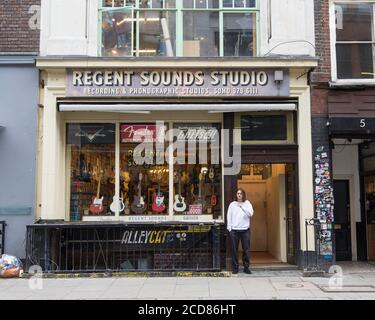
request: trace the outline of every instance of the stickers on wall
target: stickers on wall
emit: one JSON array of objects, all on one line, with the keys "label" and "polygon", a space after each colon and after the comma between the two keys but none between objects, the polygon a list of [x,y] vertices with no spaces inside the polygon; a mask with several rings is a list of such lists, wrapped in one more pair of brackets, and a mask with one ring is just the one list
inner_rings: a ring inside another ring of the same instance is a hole
[{"label": "stickers on wall", "polygon": [[315,175],[314,179],[315,185],[314,201],[315,207],[315,216],[320,220],[321,228],[319,235],[320,247],[320,254],[323,255],[324,259],[329,259],[332,255],[332,234],[331,230],[333,218],[333,210],[334,206],[333,189],[331,179],[331,175],[328,154],[325,150],[325,146],[319,146],[316,150],[314,161],[314,169]]}]

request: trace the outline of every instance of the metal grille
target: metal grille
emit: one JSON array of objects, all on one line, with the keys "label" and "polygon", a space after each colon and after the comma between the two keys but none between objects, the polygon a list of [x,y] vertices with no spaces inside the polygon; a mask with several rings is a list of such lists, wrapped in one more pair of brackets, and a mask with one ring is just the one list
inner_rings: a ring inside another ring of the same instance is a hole
[{"label": "metal grille", "polygon": [[36,224],[27,227],[27,269],[32,265],[40,265],[45,272],[88,272],[161,271],[212,271],[221,269],[224,259],[221,259],[221,246],[224,246],[224,234],[222,226],[214,224],[195,225],[173,224],[163,225],[159,224],[151,225],[140,225],[106,224],[96,225],[74,224]]},{"label": "metal grille", "polygon": [[0,221],[0,254],[6,253],[5,252],[5,232],[6,222],[4,221]]}]

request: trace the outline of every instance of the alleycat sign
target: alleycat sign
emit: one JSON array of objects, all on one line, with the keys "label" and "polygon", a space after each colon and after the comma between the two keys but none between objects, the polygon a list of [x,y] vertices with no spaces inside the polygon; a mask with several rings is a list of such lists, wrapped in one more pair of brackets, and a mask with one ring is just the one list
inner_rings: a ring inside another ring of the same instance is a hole
[{"label": "alleycat sign", "polygon": [[105,70],[81,70],[67,69],[67,96],[76,97],[216,97],[245,96],[264,97],[271,96],[284,97],[289,96],[289,71],[284,69],[252,69],[230,70],[226,69],[220,70],[207,69],[199,70],[125,70],[121,69]]}]

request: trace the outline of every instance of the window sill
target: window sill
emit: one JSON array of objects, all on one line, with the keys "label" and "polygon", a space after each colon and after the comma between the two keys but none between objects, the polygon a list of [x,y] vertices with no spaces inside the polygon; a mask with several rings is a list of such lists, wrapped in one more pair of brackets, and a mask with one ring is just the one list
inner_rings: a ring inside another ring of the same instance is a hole
[{"label": "window sill", "polygon": [[223,223],[223,219],[218,219],[214,220],[212,215],[191,215],[175,216],[171,217],[167,215],[157,215],[153,216],[149,215],[128,215],[119,217],[111,216],[83,216],[82,222],[116,222],[139,223],[192,223]]},{"label": "window sill", "polygon": [[329,86],[332,88],[339,88],[358,87],[375,87],[375,79],[373,80],[343,80],[331,81],[329,82]]}]

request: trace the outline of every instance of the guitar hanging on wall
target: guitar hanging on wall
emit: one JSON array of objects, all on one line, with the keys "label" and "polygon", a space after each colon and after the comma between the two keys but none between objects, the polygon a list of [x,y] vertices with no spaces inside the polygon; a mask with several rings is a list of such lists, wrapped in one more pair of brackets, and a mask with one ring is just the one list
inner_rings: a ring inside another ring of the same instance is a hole
[{"label": "guitar hanging on wall", "polygon": [[110,207],[111,212],[115,213],[118,207],[119,212],[121,212],[125,209],[125,205],[122,197],[113,196],[113,201]]},{"label": "guitar hanging on wall", "polygon": [[138,191],[138,195],[134,195],[134,199],[131,206],[132,211],[137,214],[142,214],[145,212],[146,208],[145,202],[143,197],[141,194],[141,182],[143,177],[142,173],[139,173]]},{"label": "guitar hanging on wall", "polygon": [[199,187],[198,196],[195,196],[195,199],[194,204],[197,205],[201,205],[202,207],[202,212],[206,211],[207,207],[207,206],[204,195],[203,197],[202,194],[202,181],[204,180],[206,172],[202,170],[200,174],[199,175]]},{"label": "guitar hanging on wall", "polygon": [[158,189],[157,193],[154,193],[153,196],[152,211],[156,212],[161,213],[166,209],[166,207],[164,203],[164,196],[160,191],[160,183],[161,179],[159,177],[158,182]]},{"label": "guitar hanging on wall", "polygon": [[102,174],[100,173],[98,181],[97,192],[96,197],[93,197],[93,200],[91,206],[90,204],[89,210],[90,212],[96,215],[98,215],[103,212],[104,208],[103,205],[103,201],[104,197],[99,198],[100,196],[100,190]]},{"label": "guitar hanging on wall", "polygon": [[178,194],[175,195],[175,199],[173,207],[175,212],[183,212],[185,211],[187,206],[186,207],[185,199],[181,194],[181,179],[180,172],[177,173],[178,183]]},{"label": "guitar hanging on wall", "polygon": [[210,203],[212,207],[216,206],[217,202],[217,197],[214,192],[214,179],[215,175],[213,167],[211,167],[209,171],[209,178],[211,181],[211,188],[212,186],[211,194]]}]

